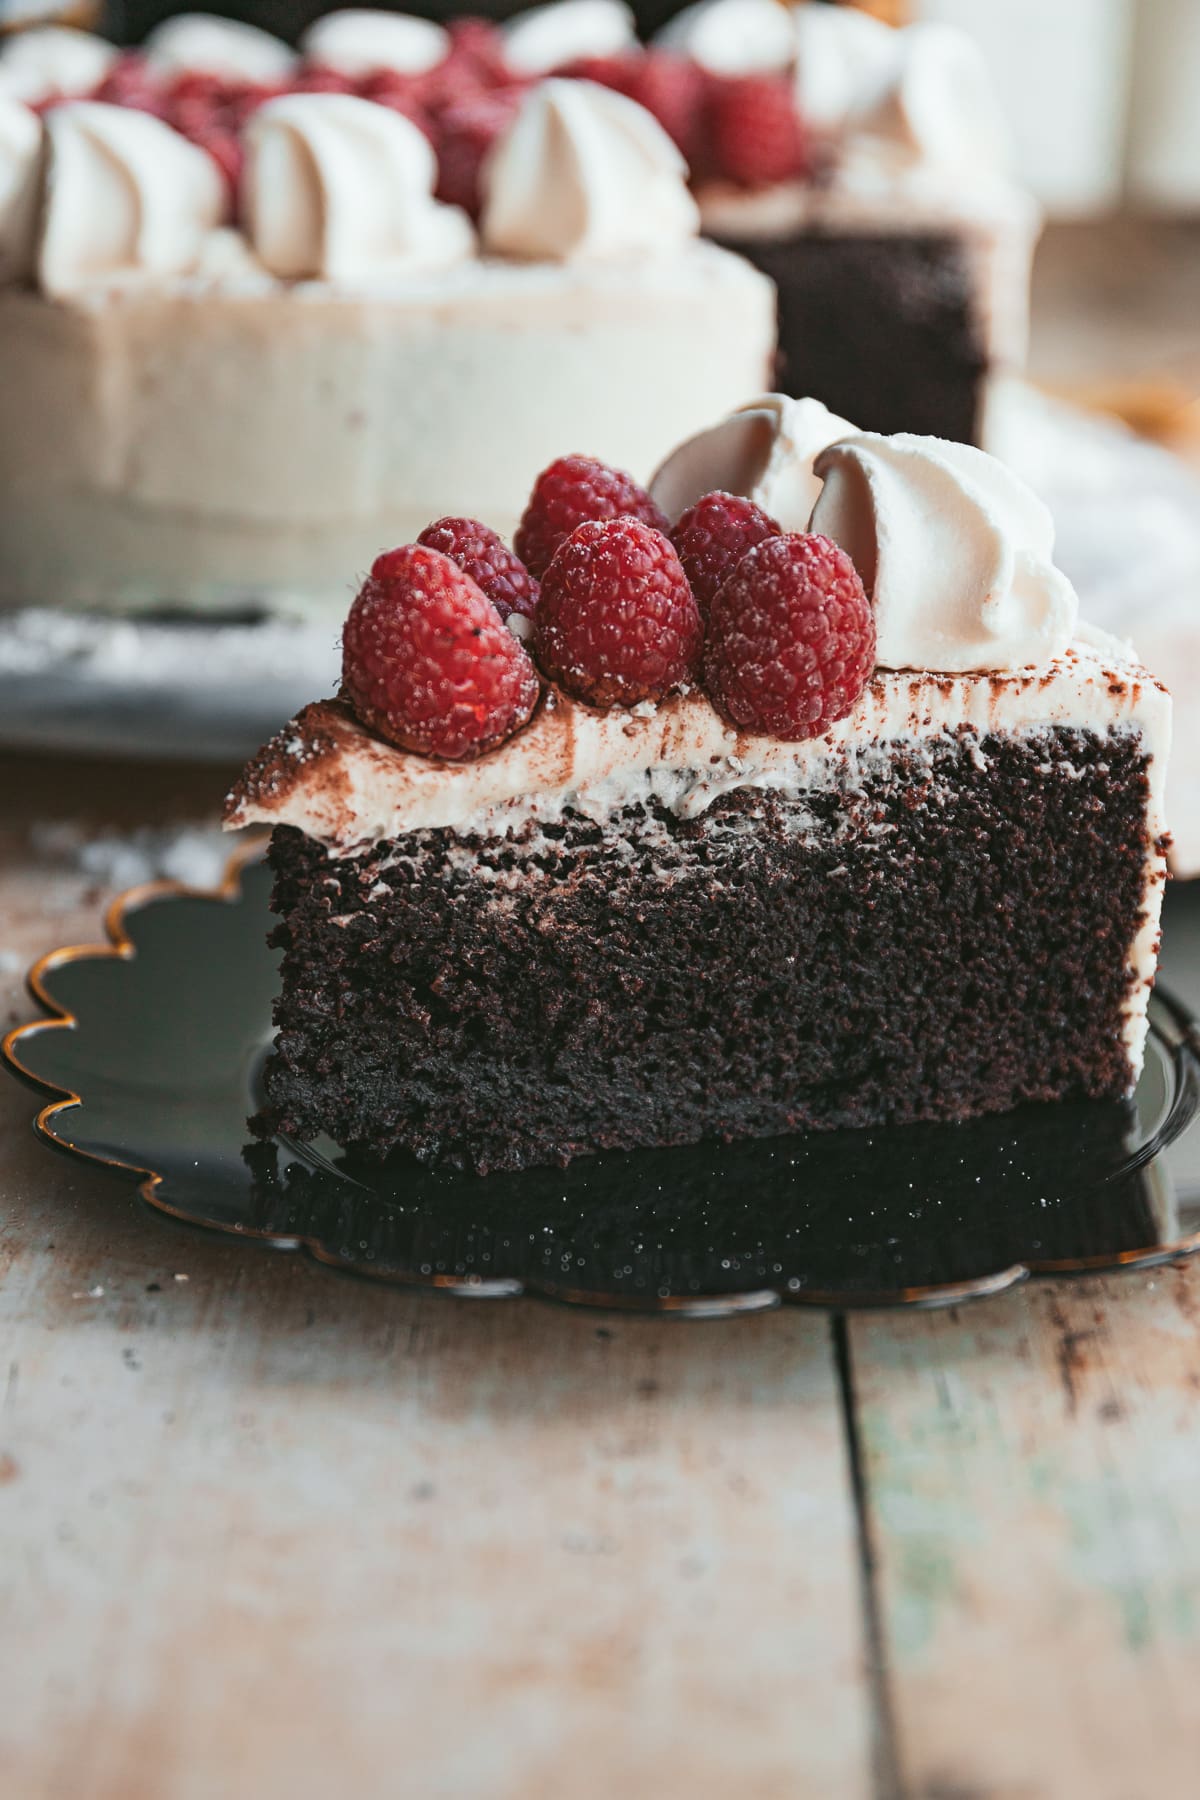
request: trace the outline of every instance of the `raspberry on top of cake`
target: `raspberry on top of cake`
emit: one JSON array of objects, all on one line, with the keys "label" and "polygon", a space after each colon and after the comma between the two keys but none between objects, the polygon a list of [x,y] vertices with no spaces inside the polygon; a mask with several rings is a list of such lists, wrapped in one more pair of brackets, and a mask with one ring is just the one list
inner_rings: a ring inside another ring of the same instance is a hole
[{"label": "raspberry on top of cake", "polygon": [[1029,488],[983,451],[934,439],[859,433],[816,403],[766,394],[677,448],[648,488],[583,454],[562,456],[537,479],[511,551],[476,521],[449,517],[375,563],[346,620],[340,698],[309,707],[252,761],[228,802],[228,824],[271,823],[284,978],[259,1125],[381,1156],[396,1148],[484,1171],[566,1160],[585,1151],[834,1126],[959,1119],[1037,1099],[1126,1096],[1141,1065],[1166,860],[1161,807],[1171,703],[1127,648],[1079,624],[1075,592],[1054,563],[1051,518]]}]

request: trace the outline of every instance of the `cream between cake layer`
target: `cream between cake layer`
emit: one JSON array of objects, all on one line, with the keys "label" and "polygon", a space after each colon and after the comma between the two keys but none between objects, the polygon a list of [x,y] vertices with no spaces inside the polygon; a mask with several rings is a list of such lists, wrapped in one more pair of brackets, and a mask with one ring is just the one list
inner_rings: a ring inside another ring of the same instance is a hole
[{"label": "cream between cake layer", "polygon": [[339,853],[419,829],[448,827],[466,834],[502,834],[532,818],[553,818],[569,807],[599,821],[648,797],[684,817],[700,816],[718,795],[746,786],[796,795],[838,783],[855,760],[887,746],[930,742],[951,733],[1029,735],[1058,726],[1096,733],[1132,728],[1143,735],[1150,756],[1151,835],[1161,834],[1162,780],[1171,727],[1168,693],[1117,640],[1086,628],[1063,655],[1044,668],[952,676],[910,671],[877,671],[852,711],[821,738],[795,743],[740,731],[725,724],[704,696],[692,693],[631,709],[595,710],[553,689],[528,726],[500,748],[471,763],[444,763],[396,748],[372,735],[338,702],[319,703],[286,727],[250,767],[232,796],[229,824],[290,823]]},{"label": "cream between cake layer", "polygon": [[370,735],[336,702],[306,708],[252,763],[229,799],[227,823],[293,825],[339,856],[367,852],[381,843],[423,828],[449,828],[464,836],[516,834],[571,810],[602,824],[627,807],[652,803],[685,818],[700,817],[719,796],[742,788],[775,793],[792,800],[833,789],[852,791],[864,779],[883,775],[896,749],[932,750],[964,735],[978,757],[981,741],[991,734],[1029,738],[1056,726],[1096,734],[1134,732],[1149,757],[1144,916],[1130,953],[1131,985],[1124,1032],[1132,1069],[1140,1069],[1146,1029],[1146,1005],[1156,966],[1161,901],[1166,872],[1163,793],[1172,709],[1166,691],[1119,642],[1085,627],[1063,656],[1044,668],[956,676],[878,671],[852,712],[821,739],[795,744],[739,732],[725,725],[704,697],[694,693],[632,710],[596,711],[553,691],[523,732],[474,764],[444,764],[399,750]]},{"label": "cream between cake layer", "polygon": [[224,605],[257,598],[298,608],[344,607],[357,578],[380,550],[411,539],[454,498],[454,508],[511,532],[537,472],[567,447],[598,456],[645,479],[673,445],[760,388],[775,344],[772,284],[738,258],[700,241],[656,258],[642,255],[589,265],[477,261],[400,281],[281,284],[242,265],[220,275],[95,285],[66,302],[15,289],[0,292],[0,602]]}]

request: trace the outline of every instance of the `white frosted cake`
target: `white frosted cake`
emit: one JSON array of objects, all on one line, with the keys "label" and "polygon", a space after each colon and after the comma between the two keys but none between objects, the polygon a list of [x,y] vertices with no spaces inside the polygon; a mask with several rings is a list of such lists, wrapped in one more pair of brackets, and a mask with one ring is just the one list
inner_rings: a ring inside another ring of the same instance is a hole
[{"label": "white frosted cake", "polygon": [[[76,35],[52,33],[39,61],[20,40],[0,65],[0,605],[343,608],[348,585],[379,550],[454,507],[513,527],[535,472],[571,438],[645,479],[671,443],[760,383],[774,355],[775,307],[771,283],[739,258],[701,240],[682,158],[652,117],[628,99],[592,84],[527,81],[490,148],[478,221],[436,197],[437,160],[425,131],[401,110],[328,79],[271,97],[259,33],[177,19],[134,67],[82,68]],[[235,89],[242,112],[238,135],[222,124]],[[406,41],[397,56],[428,60],[429,46]],[[100,99],[58,98],[80,83]],[[325,54],[347,57],[345,28]]]}]

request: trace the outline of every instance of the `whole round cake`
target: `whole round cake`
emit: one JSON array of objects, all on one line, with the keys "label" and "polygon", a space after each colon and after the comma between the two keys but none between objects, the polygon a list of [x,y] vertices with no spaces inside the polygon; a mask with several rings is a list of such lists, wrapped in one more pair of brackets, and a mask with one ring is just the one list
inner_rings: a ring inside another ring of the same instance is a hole
[{"label": "whole round cake", "polygon": [[451,507],[514,526],[534,475],[571,436],[644,480],[670,445],[760,385],[774,355],[776,306],[771,282],[737,256],[702,240],[683,157],[654,117],[632,99],[591,82],[544,80],[541,72],[598,43],[594,22],[576,45],[530,15],[503,45],[492,30],[378,16],[343,13],[318,22],[302,57],[255,30],[194,15],[169,21],[132,57],[83,34],[48,30],[15,38],[0,65],[0,605],[343,609],[349,577]]}]

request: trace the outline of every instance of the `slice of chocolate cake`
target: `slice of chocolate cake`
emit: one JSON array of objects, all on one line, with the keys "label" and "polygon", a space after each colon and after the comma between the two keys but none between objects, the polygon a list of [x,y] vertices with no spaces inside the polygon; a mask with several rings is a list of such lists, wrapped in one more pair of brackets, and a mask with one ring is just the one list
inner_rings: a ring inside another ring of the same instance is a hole
[{"label": "slice of chocolate cake", "polygon": [[[710,133],[696,167],[696,189],[705,233],[746,256],[776,283],[779,303],[779,385],[795,396],[812,395],[873,431],[930,433],[967,442],[983,442],[988,376],[1023,365],[1026,353],[1031,259],[1040,224],[1037,206],[1009,177],[1006,136],[982,57],[967,36],[944,24],[920,23],[897,30],[851,7],[800,5],[790,13],[791,39],[757,0],[701,0],[668,26],[662,41],[700,60],[711,78]],[[794,108],[771,107],[771,79],[790,81]]]},{"label": "slice of chocolate cake", "polygon": [[[587,1151],[844,1127],[961,1119],[1033,1100],[1127,1095],[1141,1066],[1166,861],[1161,802],[1171,703],[1127,649],[1077,624],[1074,593],[1052,564],[1050,520],[1029,491],[983,453],[926,439],[849,436],[809,463],[787,404],[770,398],[752,410],[778,427],[764,499],[820,489],[810,535],[787,532],[752,498],[676,493],[675,553],[653,524],[650,498],[574,470],[542,481],[518,539],[543,576],[517,627],[552,680],[528,690],[525,650],[485,616],[500,559],[449,528],[436,540],[460,558],[411,549],[380,559],[347,624],[346,698],[309,707],[252,762],[230,801],[231,825],[270,822],[283,981],[259,1127],[382,1157],[395,1149],[481,1171],[567,1161]],[[454,662],[456,759],[428,753],[448,715],[415,717],[439,682],[450,606],[462,602],[479,663]],[[745,491],[755,470],[743,459],[727,473]],[[656,692],[646,693],[649,647],[660,663]],[[437,610],[439,638],[412,626]]]}]

